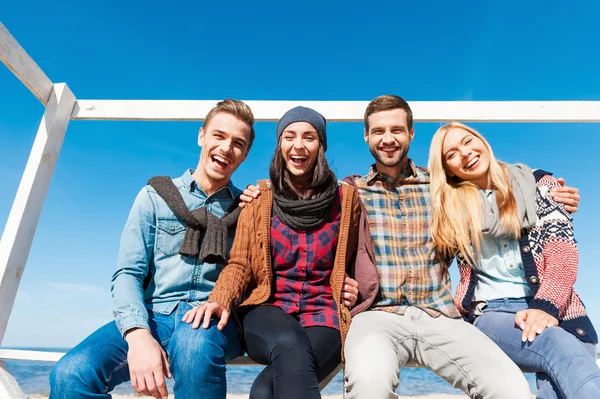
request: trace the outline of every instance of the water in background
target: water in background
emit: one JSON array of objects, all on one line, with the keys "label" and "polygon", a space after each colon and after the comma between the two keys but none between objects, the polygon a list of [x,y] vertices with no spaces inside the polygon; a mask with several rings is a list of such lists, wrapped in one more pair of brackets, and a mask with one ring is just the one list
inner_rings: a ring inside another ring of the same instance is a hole
[{"label": "water in background", "polygon": [[[55,363],[28,361],[5,360],[5,362],[9,371],[16,379],[25,393],[30,395],[35,394],[49,394],[48,378]],[[397,392],[401,395],[420,395],[445,393],[450,394],[462,394],[432,372],[426,369],[407,368],[402,370],[400,387]],[[235,394],[248,394],[253,381],[262,368],[258,366],[232,366],[227,368],[228,393]],[[324,395],[338,395],[342,393],[342,373],[339,373],[323,391]],[[134,394],[135,392],[127,382],[117,387],[113,392],[120,394]],[[531,374],[525,374],[533,393],[535,393],[535,376]],[[27,348],[33,350],[60,352],[65,352],[69,349]],[[167,384],[171,393],[173,384],[172,380],[167,380]]]}]

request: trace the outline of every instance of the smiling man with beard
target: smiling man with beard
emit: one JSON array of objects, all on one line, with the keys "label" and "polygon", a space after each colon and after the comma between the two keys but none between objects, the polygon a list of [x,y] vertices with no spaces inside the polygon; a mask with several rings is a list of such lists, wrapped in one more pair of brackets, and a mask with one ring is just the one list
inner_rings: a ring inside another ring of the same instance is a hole
[{"label": "smiling man with beard", "polygon": [[214,320],[209,329],[195,329],[181,320],[187,311],[207,300],[228,256],[236,226],[240,191],[230,180],[233,173],[246,158],[254,139],[254,117],[249,107],[241,101],[227,99],[217,104],[207,115],[198,136],[198,143],[201,148],[199,163],[194,171],[188,170],[179,178],[155,177],[138,193],[122,234],[117,269],[112,280],[115,320],[100,328],[64,356],[57,364],[50,377],[51,398],[109,398],[114,387],[128,380],[138,393],[164,399],[168,395],[164,377],[175,379],[174,392],[177,398],[225,399],[226,393],[225,362],[241,354],[242,350],[234,320],[219,331]]}]

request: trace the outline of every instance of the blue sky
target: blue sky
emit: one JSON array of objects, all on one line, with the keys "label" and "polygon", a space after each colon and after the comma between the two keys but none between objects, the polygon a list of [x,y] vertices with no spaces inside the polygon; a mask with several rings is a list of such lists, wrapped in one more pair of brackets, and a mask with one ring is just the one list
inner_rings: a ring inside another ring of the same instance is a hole
[{"label": "blue sky", "polygon": [[[32,0],[27,2],[6,1],[0,4],[1,21],[54,82],[66,82],[79,99],[220,99],[225,98],[277,100],[369,100],[381,94],[392,93],[413,100],[600,100],[600,28],[596,20],[600,7],[596,2],[518,1],[491,2],[469,1],[446,3],[317,1],[289,2],[202,2],[112,1],[97,2]],[[71,347],[111,318],[110,278],[115,269],[120,233],[136,193],[155,174],[176,176],[196,165],[199,151],[195,140],[200,123],[88,121],[72,121],[52,180],[3,345]],[[574,220],[581,257],[577,287],[596,326],[600,327],[600,272],[596,261],[599,185],[593,180],[600,137],[598,124],[474,124],[490,141],[498,158],[511,162],[521,162],[553,172],[581,190],[583,200]],[[6,68],[0,66],[0,228],[4,228],[44,108]],[[330,123],[328,157],[340,177],[353,173],[365,174],[373,161],[362,138],[361,123]],[[252,153],[233,178],[240,187],[265,177],[274,147],[274,123],[259,123]],[[425,165],[430,140],[439,123],[418,124],[410,155],[418,164]]]}]

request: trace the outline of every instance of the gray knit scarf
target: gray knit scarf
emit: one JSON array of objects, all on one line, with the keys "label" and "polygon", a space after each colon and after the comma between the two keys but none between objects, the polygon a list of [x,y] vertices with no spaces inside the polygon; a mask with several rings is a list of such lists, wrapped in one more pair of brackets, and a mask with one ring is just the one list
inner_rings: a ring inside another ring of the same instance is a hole
[{"label": "gray knit scarf", "polygon": [[[529,229],[535,226],[537,221],[536,206],[536,182],[532,171],[527,165],[521,164],[506,164],[511,186],[516,203],[519,217],[521,221],[521,229]],[[486,198],[485,190],[478,190],[484,205],[484,213],[483,234],[498,238],[506,238],[508,234],[505,228],[500,224],[499,213],[495,190],[492,196],[491,201]]]},{"label": "gray knit scarf", "polygon": [[[208,211],[205,206],[192,211],[188,209],[178,189],[169,176],[156,176],[149,180],[148,184],[152,186],[178,218],[186,223],[186,230],[184,239],[179,250],[179,254],[189,256],[196,256],[201,262],[216,263],[222,264],[227,262],[227,237],[229,228],[234,228],[241,211],[239,207],[239,198],[235,201],[223,217],[219,218]],[[204,235],[202,240],[203,231]]]},{"label": "gray knit scarf", "polygon": [[291,200],[279,195],[273,189],[273,203],[276,214],[283,223],[295,230],[311,231],[326,221],[330,215],[333,205],[338,194],[338,185],[336,181],[335,184],[331,184],[320,196],[314,199],[304,200]]}]

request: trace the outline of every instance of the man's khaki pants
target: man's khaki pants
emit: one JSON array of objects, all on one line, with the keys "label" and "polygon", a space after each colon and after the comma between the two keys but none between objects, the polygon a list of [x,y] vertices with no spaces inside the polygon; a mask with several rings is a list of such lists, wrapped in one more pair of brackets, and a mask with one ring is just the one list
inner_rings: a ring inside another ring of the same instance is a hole
[{"label": "man's khaki pants", "polygon": [[409,307],[403,315],[381,311],[370,310],[358,314],[352,321],[345,345],[345,367],[344,378],[346,399],[394,399],[398,397],[395,392],[399,385],[399,376],[401,367],[409,363],[418,363],[428,368],[452,385],[468,394],[470,398],[485,399],[531,399],[531,393],[528,384],[519,368],[506,356],[498,346],[474,326],[460,319],[452,319],[442,316],[434,318],[419,308]]}]

